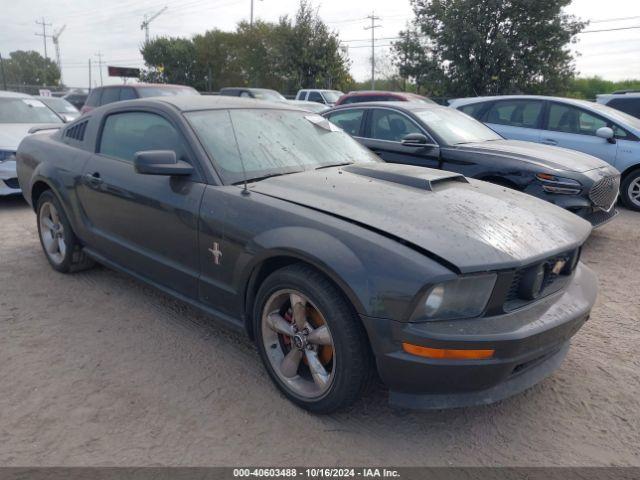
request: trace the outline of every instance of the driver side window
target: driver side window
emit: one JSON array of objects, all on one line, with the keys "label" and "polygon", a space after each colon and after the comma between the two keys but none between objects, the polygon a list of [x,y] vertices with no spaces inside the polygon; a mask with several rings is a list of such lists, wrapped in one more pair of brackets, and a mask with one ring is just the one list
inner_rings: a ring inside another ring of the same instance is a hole
[{"label": "driver side window", "polygon": [[143,112],[128,112],[124,113],[117,113],[109,115],[104,123],[100,140],[99,152],[104,155],[132,162],[136,152],[148,150],[169,150],[174,151],[179,159],[185,160],[185,148],[181,136],[171,123],[161,116],[155,114]]},{"label": "driver side window", "polygon": [[390,110],[374,109],[371,118],[371,137],[375,139],[397,142],[401,142],[406,135],[416,133],[422,133],[418,126],[409,119],[406,116]]}]

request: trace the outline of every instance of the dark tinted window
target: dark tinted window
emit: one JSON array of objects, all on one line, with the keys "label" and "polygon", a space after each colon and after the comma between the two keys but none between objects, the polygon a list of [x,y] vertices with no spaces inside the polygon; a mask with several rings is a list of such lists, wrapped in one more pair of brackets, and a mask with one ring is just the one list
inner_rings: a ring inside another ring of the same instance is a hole
[{"label": "dark tinted window", "polygon": [[487,103],[476,103],[469,105],[465,105],[457,109],[474,118],[478,119],[482,111],[486,104]]},{"label": "dark tinted window", "polygon": [[125,100],[136,99],[137,97],[136,93],[134,89],[130,87],[123,87],[120,92],[120,100]]},{"label": "dark tinted window", "polygon": [[364,110],[359,109],[357,110],[338,111],[329,116],[330,121],[341,128],[351,135],[359,136],[362,122],[364,114]]},{"label": "dark tinted window", "polygon": [[[100,105],[100,101],[102,92],[104,90],[100,89],[95,89],[90,92],[90,93],[85,103],[86,106],[96,107],[96,106]],[[74,97],[71,96],[69,97],[70,101],[74,101]]]},{"label": "dark tinted window", "polygon": [[132,162],[136,152],[148,150],[173,150],[179,158],[184,157],[184,148],[180,135],[168,121],[159,115],[142,112],[129,112],[109,115],[106,120],[103,129],[100,144],[100,153]]},{"label": "dark tinted window", "polygon": [[505,100],[495,102],[488,110],[484,116],[484,121],[488,123],[530,128],[538,128],[538,121],[542,110],[543,102],[536,100]]},{"label": "dark tinted window", "polygon": [[598,129],[607,125],[606,121],[600,117],[595,116],[585,111],[575,107],[556,103],[552,103],[549,109],[548,124],[548,129],[561,132],[588,135],[594,135]]},{"label": "dark tinted window", "polygon": [[637,98],[615,98],[606,105],[614,108],[623,112],[634,116],[640,118],[640,98],[636,97]]},{"label": "dark tinted window", "polygon": [[103,91],[100,104],[103,105],[109,104],[120,100],[120,88],[114,87],[106,88]]},{"label": "dark tinted window", "polygon": [[406,135],[414,133],[422,133],[416,124],[404,115],[391,110],[381,109],[376,109],[372,111],[371,120],[371,138],[390,141],[400,142]]},{"label": "dark tinted window", "polygon": [[313,92],[310,92],[308,97],[308,101],[318,102],[320,103],[324,103],[324,99],[323,98],[319,92],[311,91]]}]

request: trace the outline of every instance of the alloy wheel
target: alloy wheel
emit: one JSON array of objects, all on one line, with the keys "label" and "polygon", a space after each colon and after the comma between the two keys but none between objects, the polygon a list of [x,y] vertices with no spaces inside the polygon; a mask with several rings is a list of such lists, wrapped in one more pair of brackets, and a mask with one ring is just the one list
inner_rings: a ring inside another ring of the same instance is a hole
[{"label": "alloy wheel", "polygon": [[45,251],[50,260],[57,265],[61,264],[64,260],[66,253],[66,244],[64,238],[64,227],[62,223],[58,212],[55,206],[50,202],[46,202],[41,206],[39,214],[40,232],[42,242]]},{"label": "alloy wheel", "polygon": [[336,361],[335,348],[329,327],[319,309],[303,293],[293,290],[281,290],[272,294],[266,302],[262,315],[262,340],[271,366],[282,383],[295,395],[305,399],[316,399],[324,396],[333,384]]},{"label": "alloy wheel", "polygon": [[632,203],[639,207],[640,207],[640,176],[631,182],[628,187],[628,196]]}]

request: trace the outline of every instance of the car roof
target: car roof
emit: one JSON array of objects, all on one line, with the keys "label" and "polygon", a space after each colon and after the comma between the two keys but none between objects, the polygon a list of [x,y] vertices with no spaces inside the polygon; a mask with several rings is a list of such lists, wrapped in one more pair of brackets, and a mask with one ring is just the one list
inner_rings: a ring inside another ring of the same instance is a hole
[{"label": "car roof", "polygon": [[365,102],[344,104],[332,108],[332,111],[352,108],[371,107],[389,107],[401,110],[410,111],[419,111],[427,109],[437,109],[450,108],[434,103],[413,102],[397,101],[375,101],[373,102]]},{"label": "car roof", "polygon": [[132,83],[122,84],[106,85],[98,87],[94,87],[93,90],[112,88],[130,87],[135,88],[143,88],[147,87],[152,88],[173,88],[177,87],[182,88],[194,88],[187,85],[172,84],[150,83],[145,83],[141,82],[139,83]]},{"label": "car roof", "polygon": [[[286,102],[273,102],[248,98],[225,96],[195,95],[184,95],[182,96],[171,96],[155,97],[144,99],[145,102],[157,102],[171,105],[182,112],[215,109],[248,108],[256,108],[287,110],[302,110],[293,104]],[[124,102],[115,102],[114,105],[122,105]],[[132,100],[128,102],[137,102],[141,100]]]},{"label": "car roof", "polygon": [[5,91],[0,91],[0,97],[9,98],[32,98],[32,96],[27,94],[17,92]]},{"label": "car roof", "polygon": [[526,95],[508,95],[486,96],[459,98],[454,99],[449,102],[449,106],[460,106],[489,101],[504,100],[521,100],[525,99],[538,100],[548,100],[571,104],[578,106],[588,107],[595,103],[587,100],[576,99],[564,97],[537,95]]}]

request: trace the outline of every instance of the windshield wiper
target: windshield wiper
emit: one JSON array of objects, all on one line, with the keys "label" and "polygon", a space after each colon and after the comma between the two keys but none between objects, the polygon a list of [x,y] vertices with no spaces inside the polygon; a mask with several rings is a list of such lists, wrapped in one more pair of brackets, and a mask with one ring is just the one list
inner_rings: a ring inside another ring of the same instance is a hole
[{"label": "windshield wiper", "polygon": [[342,162],[344,163],[340,163],[325,165],[320,166],[314,169],[314,170],[318,170],[333,167],[344,166],[352,164],[356,162]]},{"label": "windshield wiper", "polygon": [[[247,178],[245,182],[256,182],[273,177],[286,175],[296,173],[300,173],[304,171],[305,170],[299,170],[295,171],[278,173],[273,173],[251,178]],[[233,183],[233,185],[240,185],[245,183],[244,179]]]}]

